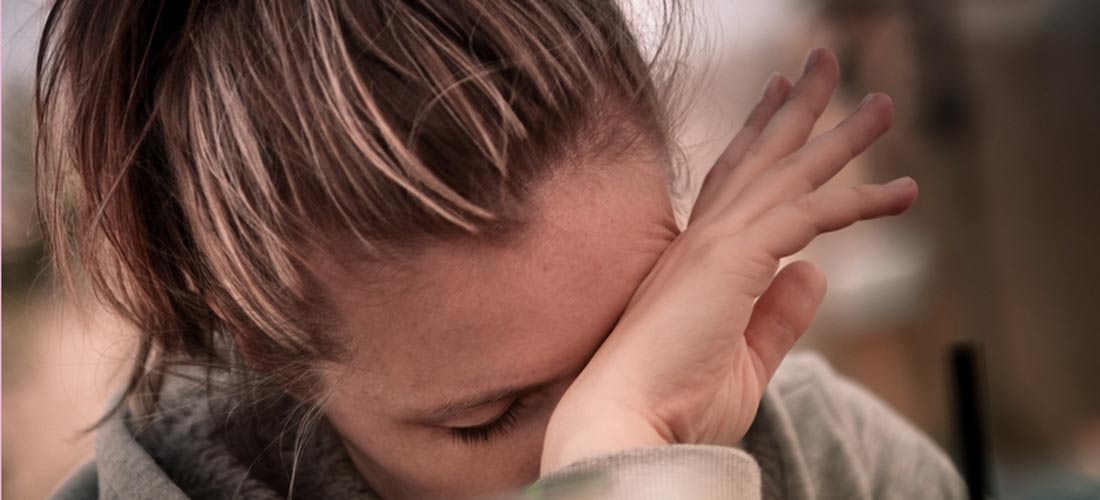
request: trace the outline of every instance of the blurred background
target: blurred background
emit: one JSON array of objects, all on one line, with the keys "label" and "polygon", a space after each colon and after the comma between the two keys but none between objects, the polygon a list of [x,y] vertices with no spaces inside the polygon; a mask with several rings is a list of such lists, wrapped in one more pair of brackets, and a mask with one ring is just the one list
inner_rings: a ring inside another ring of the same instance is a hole
[{"label": "blurred background", "polygon": [[[848,184],[912,175],[921,185],[921,199],[911,213],[820,238],[801,257],[820,263],[831,283],[825,307],[799,348],[822,351],[838,370],[868,387],[959,458],[949,357],[952,346],[965,341],[978,347],[984,383],[981,392],[992,494],[1003,499],[1100,499],[1100,221],[1100,1],[1078,0],[719,0],[721,76],[706,98],[719,105],[701,107],[681,137],[690,175],[684,203],[761,91],[763,82],[773,70],[797,77],[807,50],[822,45],[837,51],[843,67],[843,82],[819,127],[830,128],[872,90],[891,94],[899,111],[894,129],[834,182]],[[2,0],[3,135],[3,371],[3,496],[15,499],[44,497],[71,467],[91,455],[92,437],[80,431],[95,420],[118,380],[130,351],[124,326],[85,301],[61,293],[46,267],[33,207],[31,94],[34,53],[45,11],[43,0]]]}]

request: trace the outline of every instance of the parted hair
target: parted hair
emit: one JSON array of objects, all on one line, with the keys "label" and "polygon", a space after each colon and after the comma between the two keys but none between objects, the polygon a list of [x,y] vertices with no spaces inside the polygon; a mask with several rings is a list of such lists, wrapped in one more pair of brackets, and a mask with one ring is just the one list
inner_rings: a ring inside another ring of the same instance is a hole
[{"label": "parted hair", "polygon": [[[56,0],[49,12],[37,60],[38,176],[39,210],[58,273],[72,283],[78,274],[104,303],[132,324],[140,339],[125,395],[156,398],[162,375],[178,364],[240,368],[290,388],[310,385],[309,369],[317,360],[338,358],[342,350],[324,333],[331,327],[327,301],[311,269],[312,259],[347,251],[366,259],[398,258],[424,245],[452,238],[505,238],[524,227],[524,202],[536,185],[587,158],[639,153],[668,155],[670,130],[665,79],[655,77],[658,54],[641,51],[628,11],[614,0],[126,0],[122,1]],[[672,1],[656,5],[666,20],[679,15]]]}]

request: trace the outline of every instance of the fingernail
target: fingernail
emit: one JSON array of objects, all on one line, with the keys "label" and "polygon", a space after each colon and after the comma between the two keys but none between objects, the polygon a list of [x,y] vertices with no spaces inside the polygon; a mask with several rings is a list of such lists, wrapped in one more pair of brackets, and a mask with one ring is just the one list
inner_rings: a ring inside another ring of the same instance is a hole
[{"label": "fingernail", "polygon": [[803,70],[803,74],[809,73],[810,71],[820,58],[821,50],[823,50],[819,48],[811,51],[806,60],[804,66]]},{"label": "fingernail", "polygon": [[859,110],[863,108],[867,105],[872,101],[874,100],[875,96],[875,94],[868,94],[859,104],[856,109]]},{"label": "fingernail", "polygon": [[901,187],[907,185],[913,184],[916,182],[911,177],[906,176],[891,181],[884,185],[887,187]]},{"label": "fingernail", "polygon": [[779,73],[775,71],[769,78],[766,83],[763,98],[767,98],[773,96],[779,89],[779,84],[781,77]]}]

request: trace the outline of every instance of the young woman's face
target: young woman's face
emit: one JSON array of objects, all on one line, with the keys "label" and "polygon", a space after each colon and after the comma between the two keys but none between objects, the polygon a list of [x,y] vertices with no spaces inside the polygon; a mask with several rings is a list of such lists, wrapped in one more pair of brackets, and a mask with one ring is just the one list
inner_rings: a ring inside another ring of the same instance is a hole
[{"label": "young woman's face", "polygon": [[325,413],[342,435],[357,467],[378,491],[388,497],[474,495],[519,486],[537,478],[544,430],[556,402],[611,330],[635,290],[666,246],[678,235],[661,165],[656,162],[636,162],[610,167],[612,173],[575,175],[540,186],[528,230],[514,243],[453,245],[431,249],[412,263],[398,268],[329,273],[325,280],[338,303],[341,338],[347,338],[354,354],[350,362],[326,371],[323,380],[331,395]]}]

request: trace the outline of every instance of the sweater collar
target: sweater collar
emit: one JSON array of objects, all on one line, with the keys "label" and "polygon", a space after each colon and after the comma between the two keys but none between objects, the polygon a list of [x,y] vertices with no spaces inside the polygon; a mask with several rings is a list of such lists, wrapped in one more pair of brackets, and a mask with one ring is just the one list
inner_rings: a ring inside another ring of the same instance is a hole
[{"label": "sweater collar", "polygon": [[[323,422],[296,439],[295,430],[281,427],[276,430],[229,428],[226,424],[237,402],[230,399],[213,397],[200,383],[176,380],[166,384],[157,414],[139,423],[128,409],[119,411],[98,428],[96,439],[96,460],[99,471],[101,499],[132,498],[182,499],[231,498],[246,500],[269,500],[289,498],[286,486],[279,487],[264,479],[257,472],[261,465],[285,472],[282,476],[287,478],[294,469],[294,499],[327,498],[378,499],[355,469],[336,433]],[[228,446],[228,432],[255,431],[257,441],[266,444],[258,456],[245,461]]]}]

